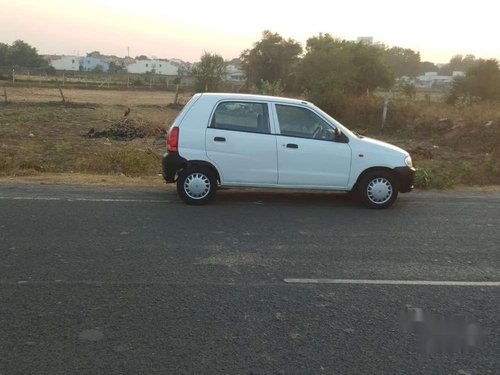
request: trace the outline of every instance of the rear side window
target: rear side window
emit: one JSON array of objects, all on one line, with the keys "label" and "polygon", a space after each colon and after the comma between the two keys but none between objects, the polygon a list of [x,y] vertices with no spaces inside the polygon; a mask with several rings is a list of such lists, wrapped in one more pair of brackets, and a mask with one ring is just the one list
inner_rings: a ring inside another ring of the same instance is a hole
[{"label": "rear side window", "polygon": [[212,118],[211,127],[218,129],[268,134],[270,131],[267,104],[261,103],[239,102],[223,102],[218,105]]}]

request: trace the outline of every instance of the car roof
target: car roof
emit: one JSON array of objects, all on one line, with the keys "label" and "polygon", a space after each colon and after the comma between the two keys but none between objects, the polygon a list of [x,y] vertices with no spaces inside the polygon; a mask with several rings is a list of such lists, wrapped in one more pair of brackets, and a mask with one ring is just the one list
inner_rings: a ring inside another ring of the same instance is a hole
[{"label": "car roof", "polygon": [[216,100],[223,100],[227,99],[234,100],[260,100],[274,102],[279,102],[284,103],[295,104],[310,105],[310,103],[304,100],[289,98],[273,96],[259,95],[249,94],[227,93],[199,93],[203,97],[210,97]]}]

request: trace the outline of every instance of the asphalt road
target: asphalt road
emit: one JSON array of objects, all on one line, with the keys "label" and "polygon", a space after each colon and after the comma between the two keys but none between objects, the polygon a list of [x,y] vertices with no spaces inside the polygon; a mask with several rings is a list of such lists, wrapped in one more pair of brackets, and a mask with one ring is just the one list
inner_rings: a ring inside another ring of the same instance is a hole
[{"label": "asphalt road", "polygon": [[[500,374],[500,193],[412,193],[403,195],[392,209],[379,211],[365,209],[342,194],[244,191],[220,191],[213,204],[201,208],[183,205],[170,188],[100,188],[2,185],[0,195],[0,374],[123,374],[127,373],[194,374]],[[405,285],[406,281],[420,281],[419,285]],[[455,286],[448,281],[463,282]]]}]

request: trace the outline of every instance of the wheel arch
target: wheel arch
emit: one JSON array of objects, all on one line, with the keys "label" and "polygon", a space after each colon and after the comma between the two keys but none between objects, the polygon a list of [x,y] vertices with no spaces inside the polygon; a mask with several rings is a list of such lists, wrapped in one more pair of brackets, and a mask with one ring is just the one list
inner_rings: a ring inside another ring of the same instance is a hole
[{"label": "wheel arch", "polygon": [[220,174],[216,167],[211,163],[207,161],[203,160],[190,160],[186,162],[186,163],[181,169],[189,167],[197,166],[201,166],[209,169],[213,171],[218,181],[221,182],[221,179]]},{"label": "wheel arch", "polygon": [[368,168],[364,170],[359,174],[357,179],[352,189],[350,190],[353,192],[357,190],[359,186],[359,182],[369,173],[373,172],[374,171],[380,171],[389,172],[396,180],[399,184],[399,178],[397,174],[394,170],[388,167],[382,166],[374,166]]}]

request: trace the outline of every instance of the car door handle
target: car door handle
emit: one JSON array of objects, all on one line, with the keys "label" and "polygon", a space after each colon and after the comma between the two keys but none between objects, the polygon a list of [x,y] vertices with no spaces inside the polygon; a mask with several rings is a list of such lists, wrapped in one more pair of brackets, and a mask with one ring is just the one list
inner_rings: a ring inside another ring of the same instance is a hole
[{"label": "car door handle", "polygon": [[224,142],[227,140],[223,137],[216,137],[215,136],[214,141],[219,142]]},{"label": "car door handle", "polygon": [[298,146],[299,145],[290,143],[285,146],[288,148],[298,149]]}]

